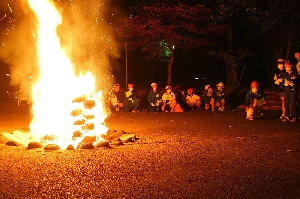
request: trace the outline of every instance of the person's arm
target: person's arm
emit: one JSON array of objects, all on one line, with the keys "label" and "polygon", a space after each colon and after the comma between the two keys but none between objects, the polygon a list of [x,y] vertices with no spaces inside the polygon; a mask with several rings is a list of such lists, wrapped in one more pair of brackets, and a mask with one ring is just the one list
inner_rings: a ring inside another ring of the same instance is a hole
[{"label": "person's arm", "polygon": [[250,91],[248,91],[246,96],[245,105],[248,107],[250,103],[251,95]]}]

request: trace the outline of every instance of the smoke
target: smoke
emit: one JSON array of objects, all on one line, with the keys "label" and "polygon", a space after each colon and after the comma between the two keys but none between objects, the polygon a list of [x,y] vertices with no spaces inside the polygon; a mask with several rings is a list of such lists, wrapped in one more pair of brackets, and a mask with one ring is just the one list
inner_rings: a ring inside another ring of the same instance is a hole
[{"label": "smoke", "polygon": [[[114,38],[113,29],[110,20],[110,4],[109,0],[53,0],[62,17],[62,24],[58,27],[57,32],[61,42],[61,46],[65,49],[66,53],[71,60],[77,72],[90,71],[95,74],[98,88],[102,89],[108,86],[113,82],[113,78],[110,74],[111,67],[109,61],[110,57],[119,58],[119,53],[118,48]],[[28,6],[26,0],[1,0],[0,6],[0,24],[2,28],[0,42],[0,58],[10,65],[11,86],[20,86],[20,90],[26,93],[30,91],[30,85],[36,81],[38,77],[39,68],[38,64],[36,46],[37,39],[36,30],[38,22]]]}]

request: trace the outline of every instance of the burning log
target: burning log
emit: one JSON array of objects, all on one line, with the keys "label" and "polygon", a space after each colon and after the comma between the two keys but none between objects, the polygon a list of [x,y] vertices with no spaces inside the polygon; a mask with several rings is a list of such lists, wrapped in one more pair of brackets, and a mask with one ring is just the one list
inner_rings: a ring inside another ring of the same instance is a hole
[{"label": "burning log", "polygon": [[84,108],[87,109],[92,109],[95,105],[95,101],[93,100],[86,100],[82,103],[84,104]]},{"label": "burning log", "polygon": [[82,120],[78,120],[73,123],[73,125],[81,125],[85,124],[86,121],[83,119]]},{"label": "burning log", "polygon": [[89,143],[91,142],[91,143],[96,141],[96,136],[85,136],[83,140],[80,142]]},{"label": "burning log", "polygon": [[60,148],[58,145],[54,144],[50,144],[46,145],[44,149],[47,150],[59,150]]},{"label": "burning log", "polygon": [[78,130],[74,132],[73,133],[73,137],[72,135],[73,138],[82,137],[82,133]]},{"label": "burning log", "polygon": [[118,130],[112,129],[111,128],[107,134],[102,136],[102,137],[110,143],[117,138],[126,133],[122,130],[116,131]]},{"label": "burning log", "polygon": [[72,112],[70,114],[75,117],[82,114],[83,110],[82,112],[82,109],[78,109],[76,110],[72,110]]},{"label": "burning log", "polygon": [[136,135],[134,134],[124,134],[120,136],[119,139],[122,140],[123,143],[132,142],[136,139]]},{"label": "burning log", "polygon": [[82,130],[94,130],[94,124],[93,123],[91,124],[86,124],[81,127]]},{"label": "burning log", "polygon": [[72,100],[72,103],[76,103],[77,102],[78,103],[83,102],[87,99],[86,98],[85,96],[81,96],[79,97],[78,97]]},{"label": "burning log", "polygon": [[77,147],[75,148],[78,149],[94,149],[93,143],[81,143],[83,142],[79,143]]},{"label": "burning log", "polygon": [[70,144],[70,145],[67,146],[66,150],[75,150],[74,146]]},{"label": "burning log", "polygon": [[39,148],[43,148],[45,147],[41,144],[43,143],[33,141],[29,143],[27,149],[29,150],[30,149]]},{"label": "burning log", "polygon": [[109,143],[106,141],[99,141],[95,146],[95,148],[108,147],[109,147]]},{"label": "burning log", "polygon": [[83,117],[88,120],[90,120],[94,118],[94,115],[84,115]]},{"label": "burning log", "polygon": [[6,144],[6,145],[11,146],[19,146],[20,144],[18,142],[14,141],[8,141]]},{"label": "burning log", "polygon": [[123,143],[121,139],[119,138],[115,140],[111,143],[109,144],[112,145],[118,146],[123,145]]},{"label": "burning log", "polygon": [[51,141],[55,140],[56,136],[54,135],[45,135],[42,139],[42,141]]}]

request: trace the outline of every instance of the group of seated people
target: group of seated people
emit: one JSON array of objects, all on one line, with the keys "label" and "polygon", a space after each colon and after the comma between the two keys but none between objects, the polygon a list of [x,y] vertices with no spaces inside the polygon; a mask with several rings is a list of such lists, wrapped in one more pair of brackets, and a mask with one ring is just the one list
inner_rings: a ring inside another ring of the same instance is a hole
[{"label": "group of seated people", "polygon": [[[211,85],[206,85],[204,94],[201,98],[199,95],[195,94],[193,88],[188,88],[186,92],[179,87],[181,86],[176,86],[173,90],[171,86],[166,86],[163,92],[159,89],[157,83],[153,82],[151,85],[151,89],[148,94],[147,99],[148,104],[147,109],[150,112],[182,112],[194,110],[199,110],[201,106],[201,102],[204,101],[204,110],[210,110],[215,111],[215,107],[216,108],[221,111],[225,111],[225,103],[226,93],[222,82],[216,85],[216,89],[214,92]],[[113,111],[118,111],[122,109],[126,112],[136,112],[140,102],[137,96],[133,90],[133,84],[128,84],[127,87],[128,90],[125,93],[120,91],[120,85],[115,83],[113,91],[109,94],[109,98],[107,103],[109,108]]]}]

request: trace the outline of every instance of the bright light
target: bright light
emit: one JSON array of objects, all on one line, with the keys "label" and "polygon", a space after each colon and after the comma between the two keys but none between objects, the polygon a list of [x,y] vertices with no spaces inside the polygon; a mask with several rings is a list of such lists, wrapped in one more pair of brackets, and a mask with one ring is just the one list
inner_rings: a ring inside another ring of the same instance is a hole
[{"label": "bright light", "polygon": [[[51,1],[45,0],[28,0],[30,6],[36,15],[39,25],[37,32],[38,36],[37,46],[40,72],[38,79],[33,86],[32,91],[32,98],[33,102],[32,111],[33,117],[30,126],[30,131],[33,138],[39,140],[46,136],[55,136],[54,144],[58,144],[61,148],[65,148],[71,143],[75,148],[79,142],[86,136],[97,136],[107,132],[107,128],[103,124],[106,117],[102,102],[102,92],[95,93],[95,76],[89,72],[82,72],[79,76],[75,74],[72,63],[67,56],[65,50],[61,48],[59,38],[56,33],[57,26],[62,22],[61,16]],[[74,121],[83,121],[85,125],[92,124],[93,128],[89,130],[83,126],[78,125],[74,125]],[[79,138],[73,139],[73,132],[80,131],[83,135]],[[74,102],[73,100],[79,97],[84,97],[83,102]],[[75,115],[70,114],[75,111],[79,112]]]},{"label": "bright light", "polygon": [[196,77],[195,76],[195,80],[198,80],[200,78]]}]

